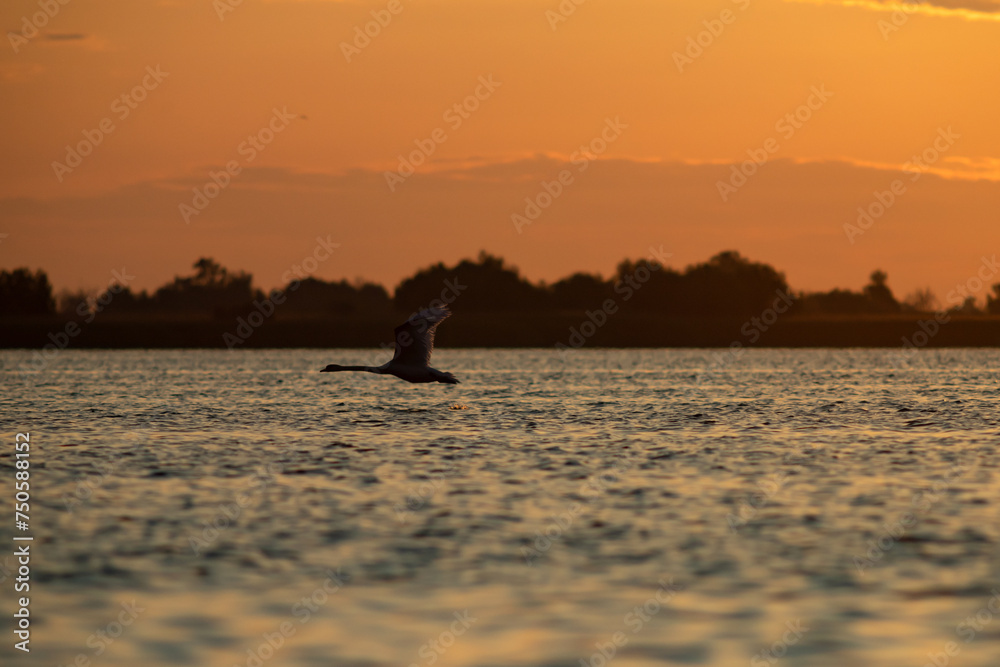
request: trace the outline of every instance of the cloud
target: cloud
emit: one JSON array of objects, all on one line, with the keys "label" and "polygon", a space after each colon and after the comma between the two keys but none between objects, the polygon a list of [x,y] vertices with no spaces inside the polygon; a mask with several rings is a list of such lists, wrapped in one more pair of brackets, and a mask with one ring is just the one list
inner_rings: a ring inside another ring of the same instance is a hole
[{"label": "cloud", "polygon": [[65,41],[86,40],[87,35],[80,33],[43,33],[43,39],[51,41]]},{"label": "cloud", "polygon": [[41,35],[42,43],[55,48],[81,48],[88,51],[99,52],[106,52],[112,50],[111,45],[108,39],[91,34],[77,33],[56,33],[46,32]]},{"label": "cloud", "polygon": [[822,5],[837,5],[864,9],[881,12],[902,12],[906,14],[918,14],[931,16],[952,17],[975,20],[1000,21],[1000,1],[996,0],[806,0],[787,0],[785,1]]},{"label": "cloud", "polygon": [[918,169],[923,175],[931,175],[948,180],[989,181],[1000,182],[1000,159],[984,157],[976,158],[952,156],[942,156],[939,162],[930,165],[911,162],[900,164],[843,158],[835,160],[823,159],[795,159],[791,162],[803,165],[807,164],[837,162],[860,168],[908,174]]}]

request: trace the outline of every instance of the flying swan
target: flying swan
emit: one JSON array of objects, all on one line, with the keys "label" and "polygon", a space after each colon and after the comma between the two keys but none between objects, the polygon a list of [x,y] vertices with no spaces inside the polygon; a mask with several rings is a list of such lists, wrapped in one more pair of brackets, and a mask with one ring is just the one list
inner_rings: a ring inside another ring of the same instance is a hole
[{"label": "flying swan", "polygon": [[436,382],[454,384],[460,383],[452,374],[431,368],[429,362],[432,351],[435,331],[438,325],[452,313],[445,307],[423,309],[412,316],[403,324],[395,328],[395,353],[393,358],[381,366],[343,366],[332,363],[319,372],[359,371],[385,375],[393,375],[410,383],[425,383]]}]

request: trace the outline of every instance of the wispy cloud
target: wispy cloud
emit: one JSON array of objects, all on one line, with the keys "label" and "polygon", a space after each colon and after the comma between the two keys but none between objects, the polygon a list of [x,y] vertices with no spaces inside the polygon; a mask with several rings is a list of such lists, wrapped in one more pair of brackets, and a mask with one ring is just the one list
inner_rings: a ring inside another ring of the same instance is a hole
[{"label": "wispy cloud", "polygon": [[907,14],[960,18],[970,20],[1000,21],[1000,1],[996,0],[913,0],[909,1],[895,0],[787,0],[785,1],[822,5],[837,5],[881,12],[903,12]]},{"label": "wispy cloud", "polygon": [[43,39],[51,41],[67,41],[86,40],[87,35],[80,33],[47,33],[43,35]]},{"label": "wispy cloud", "polygon": [[[830,158],[801,158],[785,159],[780,161],[793,165],[838,165],[866,170],[911,173],[918,171],[923,174],[929,174],[948,180],[983,181],[1000,182],[1000,158],[984,157],[954,157],[942,157],[940,164],[928,165],[905,162],[901,163],[865,160],[844,157]],[[686,160],[682,163],[694,166],[719,166],[735,164],[732,160],[718,159],[716,160]]]},{"label": "wispy cloud", "polygon": [[45,32],[40,36],[41,43],[57,48],[81,48],[88,51],[99,52],[105,52],[113,50],[108,39],[92,34],[68,32],[63,33]]}]

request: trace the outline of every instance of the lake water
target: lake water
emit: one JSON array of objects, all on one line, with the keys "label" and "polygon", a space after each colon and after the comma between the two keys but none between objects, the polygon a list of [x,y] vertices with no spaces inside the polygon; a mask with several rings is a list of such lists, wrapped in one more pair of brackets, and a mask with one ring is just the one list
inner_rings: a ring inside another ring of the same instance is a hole
[{"label": "lake water", "polygon": [[[3,504],[12,514],[14,433],[31,432],[32,655],[12,651],[13,579],[3,581],[3,665],[405,666],[751,665],[914,666],[937,664],[995,667],[1000,651],[1000,476],[998,472],[1000,351],[924,350],[900,367],[892,350],[752,350],[721,365],[711,350],[581,350],[563,357],[551,350],[442,350],[435,352],[434,367],[455,373],[462,385],[416,385],[363,373],[319,374],[325,363],[373,363],[383,355],[371,350],[198,351],[64,351],[39,370],[25,351],[2,351],[4,447],[0,453]],[[13,516],[0,521],[0,540],[12,545]],[[8,573],[17,567],[5,546],[0,562]]]}]

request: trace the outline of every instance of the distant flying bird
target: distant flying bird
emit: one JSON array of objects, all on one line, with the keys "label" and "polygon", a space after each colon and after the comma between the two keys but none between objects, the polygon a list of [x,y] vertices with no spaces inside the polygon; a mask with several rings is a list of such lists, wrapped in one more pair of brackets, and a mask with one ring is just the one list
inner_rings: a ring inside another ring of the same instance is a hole
[{"label": "distant flying bird", "polygon": [[391,375],[412,383],[425,383],[436,382],[454,384],[460,383],[451,373],[442,372],[430,367],[429,362],[432,351],[435,331],[438,325],[452,313],[446,308],[428,308],[420,311],[410,318],[403,324],[395,328],[395,353],[393,358],[381,366],[342,366],[334,364],[329,365],[319,372],[357,371]]}]

